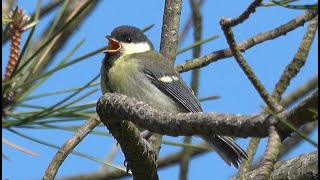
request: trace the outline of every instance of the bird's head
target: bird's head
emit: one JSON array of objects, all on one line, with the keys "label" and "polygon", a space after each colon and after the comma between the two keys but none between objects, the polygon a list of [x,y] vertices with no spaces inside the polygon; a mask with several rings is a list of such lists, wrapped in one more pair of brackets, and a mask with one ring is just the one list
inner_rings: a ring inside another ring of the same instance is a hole
[{"label": "bird's head", "polygon": [[152,44],[145,34],[139,29],[135,27],[131,26],[122,26],[115,28],[112,32],[110,36],[105,37],[109,40],[108,49],[102,52],[112,55],[117,54],[131,54],[147,52],[148,51],[153,50],[153,46]]}]

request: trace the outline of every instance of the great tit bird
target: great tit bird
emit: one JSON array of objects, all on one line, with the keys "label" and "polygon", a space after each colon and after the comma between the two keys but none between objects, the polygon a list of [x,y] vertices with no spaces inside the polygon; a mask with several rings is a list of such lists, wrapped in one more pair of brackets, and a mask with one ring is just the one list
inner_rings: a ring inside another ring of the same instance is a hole
[{"label": "great tit bird", "polygon": [[[116,28],[112,31],[111,35],[106,37],[109,40],[108,49],[104,51],[106,54],[102,64],[101,73],[101,87],[103,93],[112,92],[123,94],[137,99],[147,103],[157,109],[163,111],[175,113],[192,112],[202,112],[201,106],[193,92],[182,79],[179,74],[174,68],[173,64],[161,54],[155,51],[153,45],[144,33],[138,28],[131,26],[121,26]],[[248,157],[246,153],[232,138],[218,135],[201,136],[221,157],[229,166],[232,164],[237,168],[241,160]]]}]

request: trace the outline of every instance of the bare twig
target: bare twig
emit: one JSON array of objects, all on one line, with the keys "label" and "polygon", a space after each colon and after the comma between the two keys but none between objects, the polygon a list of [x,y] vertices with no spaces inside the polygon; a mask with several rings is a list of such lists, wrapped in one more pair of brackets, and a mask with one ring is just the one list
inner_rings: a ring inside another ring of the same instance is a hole
[{"label": "bare twig", "polygon": [[289,106],[295,102],[296,102],[307,95],[308,94],[314,91],[318,86],[318,77],[317,75],[315,76],[305,84],[302,86],[298,88],[286,97],[282,99],[283,100],[279,102],[285,107],[287,107]]},{"label": "bare twig", "polygon": [[[294,133],[294,134],[283,141],[279,151],[279,159],[280,159],[287,154],[292,150],[304,140],[301,136],[296,133]],[[318,128],[318,122],[316,121],[312,122],[311,122],[304,125],[299,129],[299,132],[308,135]],[[262,158],[259,158],[259,159],[252,163],[252,165],[251,170],[256,169],[259,165],[259,164],[262,160]]]},{"label": "bare twig", "polygon": [[280,78],[280,79],[276,85],[272,94],[272,97],[278,101],[282,100],[281,99],[281,96],[285,91],[289,85],[291,80],[298,74],[300,70],[305,64],[307,60],[307,58],[316,33],[318,25],[318,16],[317,16],[312,20],[311,20],[306,33],[304,36],[298,51],[293,58],[292,62],[287,66]]},{"label": "bare twig", "polygon": [[[318,76],[316,76],[310,80],[304,85],[298,88],[286,97],[282,99],[283,100],[279,103],[285,108],[286,108],[311,92],[316,88],[317,88],[318,82]],[[258,146],[259,141],[260,143],[260,138],[252,138],[247,149],[247,153],[249,157],[249,159],[242,162],[240,169],[237,175],[238,178],[252,169],[256,169],[257,167],[258,161],[252,163],[254,153],[250,152],[255,151]],[[298,134],[294,134],[293,136],[289,137],[285,140],[280,148],[279,157],[280,158],[294,147],[300,142],[303,140]],[[302,126],[301,132],[304,134],[308,134],[318,127],[317,125],[312,125],[318,123],[316,122],[312,122],[310,123],[306,123],[308,124]],[[253,164],[252,166],[250,165]]]},{"label": "bare twig", "polygon": [[240,177],[251,170],[251,165],[257,150],[259,144],[261,139],[259,138],[251,138],[250,142],[246,151],[248,155],[248,159],[247,160],[243,160],[241,164],[240,168],[237,174],[237,178],[242,178]]},{"label": "bare twig", "polygon": [[234,56],[237,62],[244,72],[261,97],[272,111],[280,112],[283,108],[270,96],[268,92],[265,88],[261,83],[251,68],[242,55],[239,48],[236,43],[233,32],[232,31],[230,26],[227,25],[232,24],[234,24],[232,19],[223,18],[220,22],[221,25],[226,38],[232,53]]},{"label": "bare twig", "polygon": [[239,16],[235,18],[228,20],[224,22],[224,26],[233,27],[240,24],[241,23],[242,23],[249,18],[250,15],[255,12],[256,8],[261,4],[262,0],[257,0],[253,1],[243,13]]},{"label": "bare twig", "polygon": [[[261,43],[265,41],[274,39],[286,34],[291,31],[299,27],[304,25],[304,24],[312,19],[318,14],[318,10],[307,10],[305,13],[290,21],[280,26],[279,27],[267,32],[261,33],[249,39],[237,44],[238,48],[242,51],[244,51]],[[180,72],[184,72],[197,68],[205,67],[206,66],[213,62],[233,56],[231,50],[227,48],[228,49],[224,49],[216,51],[212,53],[199,58],[194,59],[190,60],[186,60],[186,62],[175,67]]]},{"label": "bare twig", "polygon": [[64,144],[61,148],[56,154],[52,160],[46,171],[44,175],[43,180],[53,180],[56,175],[58,171],[58,170],[63,162],[76,146],[100,123],[100,118],[96,115],[94,115],[80,128],[79,129],[68,141],[64,143]]},{"label": "bare twig", "polygon": [[[284,110],[282,106],[272,97],[271,97],[266,89],[259,80],[247,62],[242,55],[241,51],[237,45],[233,32],[231,28],[243,22],[248,18],[251,13],[255,12],[256,7],[261,4],[262,0],[256,0],[252,2],[245,12],[238,17],[233,19],[222,18],[220,22],[223,31],[230,48],[230,49],[238,64],[246,75],[261,97],[268,106],[273,112],[278,113]],[[263,160],[259,168],[258,168],[260,173],[258,174],[257,179],[269,179],[273,167],[277,160],[279,151],[279,146],[281,145],[281,141],[280,136],[277,131],[275,126],[270,126],[269,129],[268,144],[264,155]],[[241,172],[239,172],[238,176],[242,176]],[[243,169],[248,169],[247,167]]]},{"label": "bare twig", "polygon": [[279,149],[281,144],[281,140],[278,132],[276,132],[276,128],[273,126],[272,125],[269,129],[268,143],[261,163],[257,170],[257,176],[254,178],[260,180],[267,179],[269,179],[272,171],[274,168],[274,166],[277,161],[279,153]]},{"label": "bare twig", "polygon": [[[304,37],[300,47],[292,62],[289,64],[281,76],[275,88],[271,99],[273,99],[277,102],[281,100],[282,95],[289,85],[290,81],[297,75],[299,71],[304,65],[307,59],[308,53],[314,38],[317,27],[317,16],[315,19],[311,21],[305,36]],[[257,170],[258,172],[256,179],[269,179],[272,171],[277,160],[279,155],[279,150],[281,143],[281,139],[279,134],[274,126],[271,126],[269,130],[270,131],[267,148],[265,152],[261,163]],[[273,109],[279,112],[282,109]],[[271,106],[278,104],[271,104]]]},{"label": "bare twig", "polygon": [[[192,26],[193,22],[193,14],[191,14],[189,18],[188,16],[188,19],[184,25],[183,25],[181,29],[182,29],[182,30],[179,37],[179,45],[181,45],[186,38]],[[203,3],[204,5],[205,0],[199,0],[199,2],[198,2],[200,7],[202,7]]]}]

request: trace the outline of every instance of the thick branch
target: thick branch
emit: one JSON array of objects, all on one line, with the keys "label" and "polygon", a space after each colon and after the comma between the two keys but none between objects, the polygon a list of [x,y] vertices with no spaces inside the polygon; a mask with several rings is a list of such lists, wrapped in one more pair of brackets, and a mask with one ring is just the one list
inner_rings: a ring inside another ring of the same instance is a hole
[{"label": "thick branch", "polygon": [[123,152],[125,156],[127,165],[127,170],[131,170],[134,179],[138,180],[143,179],[147,179],[154,180],[159,179],[157,173],[156,156],[155,152],[148,151],[150,147],[147,141],[143,139],[140,135],[140,131],[135,125],[128,121],[120,120],[121,121],[114,120],[110,117],[106,115],[101,115],[100,110],[102,110],[97,108],[97,112],[101,118],[101,121],[104,123],[120,145]]},{"label": "thick branch", "polygon": [[[316,151],[309,154],[304,154],[294,158],[288,160],[282,161],[277,162],[274,167],[274,171],[271,174],[270,179],[293,180],[300,180],[304,179],[313,180],[318,179],[318,151]],[[240,180],[244,179],[249,180],[253,180],[255,179],[258,172],[257,170],[253,170],[240,178],[238,179]],[[230,180],[234,180],[237,178],[233,178]]]},{"label": "thick branch", "polygon": [[[293,125],[297,128],[299,128],[299,127],[307,122],[311,122],[315,120],[313,116],[314,116],[314,111],[313,113],[312,109],[318,109],[318,90],[317,90],[310,96],[305,99],[301,102],[294,108],[288,112],[285,118],[286,119]],[[281,132],[287,133],[292,131],[286,126],[281,126]]]},{"label": "thick branch", "polygon": [[174,1],[170,0],[166,0],[165,3],[163,19],[162,31],[160,49],[160,53],[164,55],[166,57],[173,62],[174,62],[176,57],[179,40],[179,34],[180,20],[182,4],[182,0],[176,0]]},{"label": "thick branch", "polygon": [[[125,119],[129,119],[135,124],[150,131],[164,135],[177,136],[185,136],[198,135],[215,134],[228,136],[247,137],[264,137],[268,136],[268,127],[274,125],[288,134],[293,131],[279,121],[270,119],[266,121],[266,115],[262,114],[258,115],[237,115],[221,113],[206,113],[202,112],[198,113],[182,113],[176,114],[158,111],[145,103],[123,95],[111,93],[108,93],[99,99],[97,109],[99,112],[99,116],[110,117],[120,120]],[[318,92],[316,92],[304,100],[296,107],[291,110],[292,111],[282,113],[278,117],[293,123],[297,127],[298,127],[312,120],[313,113],[308,109],[313,108],[318,109]]]}]

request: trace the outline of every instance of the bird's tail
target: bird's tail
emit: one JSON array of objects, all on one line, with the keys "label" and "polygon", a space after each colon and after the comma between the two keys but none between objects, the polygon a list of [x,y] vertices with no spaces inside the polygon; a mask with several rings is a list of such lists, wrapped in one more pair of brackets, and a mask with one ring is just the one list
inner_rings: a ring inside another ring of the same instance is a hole
[{"label": "bird's tail", "polygon": [[238,164],[240,164],[241,159],[247,159],[248,157],[246,153],[232,138],[228,137],[215,135],[210,135],[212,136],[202,136],[203,139],[213,148],[226,163],[227,163],[230,167],[231,163],[237,168],[238,168]]}]

